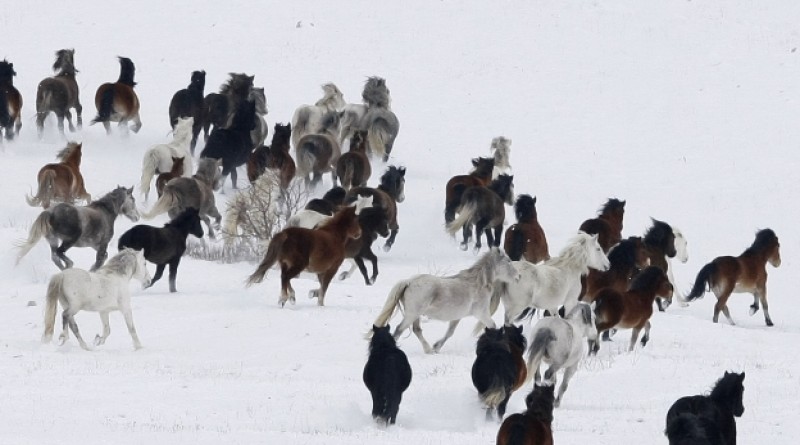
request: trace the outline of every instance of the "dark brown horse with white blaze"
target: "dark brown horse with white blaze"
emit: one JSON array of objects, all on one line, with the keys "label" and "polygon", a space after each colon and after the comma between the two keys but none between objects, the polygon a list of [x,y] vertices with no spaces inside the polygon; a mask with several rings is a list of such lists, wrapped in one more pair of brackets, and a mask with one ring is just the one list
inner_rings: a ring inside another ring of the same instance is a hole
[{"label": "dark brown horse with white blaze", "polygon": [[127,128],[128,120],[133,122],[131,129],[134,133],[138,132],[142,125],[139,115],[140,103],[137,95],[134,91],[135,81],[134,82],[135,66],[129,58],[119,57],[120,67],[120,74],[117,82],[102,84],[97,90],[95,97],[95,102],[98,112],[97,116],[92,120],[92,125],[101,121],[108,135],[111,131],[109,122],[118,122],[120,127]]},{"label": "dark brown horse with white blaze", "polygon": [[345,245],[348,239],[358,238],[362,235],[355,207],[346,207],[334,215],[329,221],[316,229],[310,229],[295,227],[284,229],[271,239],[266,255],[256,270],[247,281],[248,286],[262,281],[266,273],[276,262],[280,264],[281,272],[281,295],[279,301],[282,308],[288,300],[295,304],[295,292],[289,281],[305,270],[317,274],[321,288],[310,291],[310,298],[318,298],[318,305],[323,306],[327,288],[345,257]]},{"label": "dark brown horse with white blaze", "polygon": [[26,196],[27,203],[32,206],[41,206],[45,209],[49,208],[52,200],[57,200],[68,203],[73,203],[79,199],[85,200],[87,205],[91,200],[91,195],[85,191],[84,180],[80,171],[80,167],[82,156],[82,144],[71,142],[58,153],[59,163],[48,164],[40,169],[37,176],[38,190],[36,196]]},{"label": "dark brown horse with white blaze", "polygon": [[77,116],[77,129],[82,128],[82,108],[79,98],[79,89],[76,79],[77,70],[74,65],[74,49],[63,49],[56,52],[56,60],[53,66],[53,70],[58,72],[55,76],[44,79],[38,84],[36,103],[37,116],[36,123],[40,139],[43,132],[45,119],[50,112],[55,113],[58,123],[58,128],[61,134],[64,135],[64,121],[66,117],[70,132],[77,130],[72,122],[72,115],[69,109],[74,108]]},{"label": "dark brown horse with white blaze", "polygon": [[718,323],[719,313],[723,312],[731,325],[735,324],[730,315],[727,305],[728,299],[732,293],[752,293],[754,297],[754,302],[751,306],[750,315],[755,314],[759,309],[759,300],[763,308],[766,326],[774,326],[768,311],[766,286],[767,276],[766,265],[767,261],[776,268],[781,265],[780,246],[778,238],[772,229],[763,229],[758,232],[752,245],[737,257],[729,256],[721,256],[716,258],[701,269],[694,285],[686,300],[691,301],[702,297],[708,286],[718,299],[714,309],[713,321]]},{"label": "dark brown horse with white blaze", "polygon": [[579,229],[589,234],[597,234],[599,242],[605,253],[609,252],[612,246],[620,242],[622,238],[621,233],[623,228],[624,208],[626,202],[611,197],[601,209],[597,218],[589,219],[582,223]]},{"label": "dark brown horse with white blaze", "polygon": [[22,126],[21,115],[21,109],[23,104],[22,97],[17,89],[13,86],[13,77],[17,75],[13,68],[13,63],[4,60],[0,62],[0,137],[4,133],[6,139],[12,140],[15,134],[18,134]]}]

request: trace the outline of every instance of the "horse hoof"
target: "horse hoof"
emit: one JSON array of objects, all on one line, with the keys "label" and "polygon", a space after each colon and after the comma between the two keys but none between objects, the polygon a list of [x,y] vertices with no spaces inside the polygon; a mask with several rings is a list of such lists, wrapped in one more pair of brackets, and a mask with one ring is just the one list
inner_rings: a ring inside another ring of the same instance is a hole
[{"label": "horse hoof", "polygon": [[319,294],[319,291],[317,290],[313,290],[309,291],[309,298],[311,299],[318,298]]},{"label": "horse hoof", "polygon": [[391,244],[384,244],[384,246],[382,248],[384,252],[389,252],[391,250],[392,246]]},{"label": "horse hoof", "polygon": [[103,340],[98,333],[95,338],[94,341],[94,345],[97,346],[101,345],[103,344]]},{"label": "horse hoof", "polygon": [[461,244],[460,247],[460,248],[462,251],[466,251],[468,248],[469,247],[465,244]]},{"label": "horse hoof", "polygon": [[749,315],[751,316],[758,312],[759,308],[756,306],[750,306]]},{"label": "horse hoof", "polygon": [[767,326],[770,327],[774,326],[774,324],[771,320],[767,320],[766,323]]},{"label": "horse hoof", "polygon": [[63,346],[65,344],[66,340],[66,338],[62,336],[60,337],[59,338],[59,343],[58,341],[59,346]]}]

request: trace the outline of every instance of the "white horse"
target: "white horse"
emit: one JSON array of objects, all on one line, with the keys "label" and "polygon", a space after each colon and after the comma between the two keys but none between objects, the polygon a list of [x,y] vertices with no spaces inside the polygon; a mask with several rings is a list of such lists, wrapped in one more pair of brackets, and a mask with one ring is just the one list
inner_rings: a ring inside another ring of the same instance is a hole
[{"label": "white horse", "polygon": [[510,163],[510,146],[512,142],[511,140],[502,136],[493,138],[490,149],[493,153],[494,162],[494,166],[492,174],[492,179],[496,179],[501,174],[506,174],[511,175],[512,171]]},{"label": "white horse", "polygon": [[191,177],[193,173],[193,167],[192,156],[190,153],[190,146],[193,135],[192,136],[193,117],[179,118],[177,123],[173,131],[173,139],[170,143],[156,145],[146,151],[143,159],[142,170],[142,174],[140,184],[140,191],[147,201],[151,185],[152,179],[156,174],[170,172],[172,168],[172,157],[183,157],[184,167],[183,177]]},{"label": "white horse", "polygon": [[[396,340],[409,325],[422,344],[425,353],[438,352],[446,341],[452,336],[460,320],[470,314],[489,327],[496,328],[489,312],[489,302],[495,282],[510,282],[519,280],[519,273],[506,255],[498,249],[492,249],[478,259],[474,265],[452,276],[442,277],[423,274],[398,282],[392,289],[381,312],[373,324],[379,328],[386,325],[398,306],[402,305],[403,319],[392,334]],[[420,320],[422,314],[434,319],[450,322],[446,334],[431,347],[422,335]]]},{"label": "white horse", "polygon": [[79,331],[73,315],[82,310],[99,312],[103,327],[103,334],[95,337],[94,345],[103,345],[110,333],[109,312],[117,310],[122,312],[135,348],[140,349],[141,345],[134,326],[130,302],[129,281],[134,278],[142,283],[143,288],[150,284],[151,278],[146,268],[144,252],[126,248],[113,257],[95,272],[74,268],[67,269],[53,276],[49,282],[46,297],[46,306],[44,319],[45,329],[42,338],[42,343],[49,343],[52,338],[58,301],[63,309],[62,318],[63,330],[59,338],[61,346],[68,340],[70,327],[83,349],[89,350]]},{"label": "white horse", "polygon": [[[689,260],[688,249],[688,242],[680,230],[673,226],[672,227],[673,233],[675,237],[674,244],[676,251],[675,259],[685,264]],[[668,264],[668,269],[667,273],[669,281],[673,286],[674,295],[681,306],[688,306],[688,303],[685,302],[685,298],[676,283],[673,273],[674,268],[672,262],[673,258],[665,257]]]},{"label": "white horse", "polygon": [[546,317],[539,320],[531,333],[531,345],[529,349],[528,364],[528,380],[533,370],[536,384],[542,380],[539,369],[541,363],[544,362],[550,365],[544,375],[545,380],[554,385],[556,384],[556,373],[563,368],[564,374],[554,406],[558,407],[572,377],[576,371],[582,359],[586,354],[584,347],[586,343],[585,338],[592,342],[596,342],[598,334],[596,328],[593,306],[580,301],[567,315],[565,319],[557,317]]},{"label": "white horse", "polygon": [[324,94],[322,98],[313,105],[302,105],[295,110],[292,120],[292,133],[291,137],[293,146],[297,148],[297,143],[301,137],[307,134],[315,134],[321,131],[323,117],[327,113],[333,111],[338,111],[345,107],[346,103],[341,92],[335,84],[331,83],[327,83],[321,86]]},{"label": "white horse", "polygon": [[[580,277],[587,274],[589,268],[605,271],[609,269],[610,264],[598,241],[598,236],[580,232],[572,238],[558,256],[537,265],[526,261],[514,262],[521,275],[521,279],[516,282],[502,283],[494,287],[490,309],[493,314],[501,300],[505,308],[505,323],[510,324],[528,307],[546,310],[554,315],[562,305],[568,314],[577,305],[581,287]],[[482,325],[475,329],[483,329]]]}]

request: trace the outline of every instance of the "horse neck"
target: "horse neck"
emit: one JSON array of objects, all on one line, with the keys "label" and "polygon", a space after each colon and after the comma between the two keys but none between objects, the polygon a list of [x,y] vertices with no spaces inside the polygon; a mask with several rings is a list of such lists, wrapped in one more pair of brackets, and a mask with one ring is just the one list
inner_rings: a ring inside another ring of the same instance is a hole
[{"label": "horse neck", "polygon": [[[331,233],[339,234],[343,234],[347,232],[349,227],[353,222],[351,218],[340,213],[337,214],[325,224],[316,229],[317,230],[325,231]],[[341,237],[343,242],[346,241],[346,237]]]},{"label": "horse neck", "polygon": [[90,207],[99,210],[101,210],[115,218],[119,213],[119,208],[113,200],[109,197],[104,197],[96,201],[91,202],[87,207]]},{"label": "horse neck", "polygon": [[383,184],[381,184],[377,186],[377,190],[379,190],[384,193],[391,198],[396,201],[397,197],[396,198],[396,193],[394,193],[390,190]]},{"label": "horse neck", "polygon": [[574,272],[578,272],[582,275],[587,274],[589,269],[588,265],[585,259],[578,261],[575,259],[567,251],[567,254],[561,255],[550,259],[547,264],[554,267],[565,270],[569,270]]},{"label": "horse neck", "polygon": [[614,231],[619,232],[622,230],[622,217],[616,213],[612,212],[604,213],[598,216],[598,218],[608,223]]}]

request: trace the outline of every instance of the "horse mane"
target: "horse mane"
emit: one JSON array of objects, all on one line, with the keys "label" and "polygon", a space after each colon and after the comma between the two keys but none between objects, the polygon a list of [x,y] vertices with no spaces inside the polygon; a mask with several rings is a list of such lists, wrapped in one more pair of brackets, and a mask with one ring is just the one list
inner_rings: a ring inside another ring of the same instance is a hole
[{"label": "horse mane", "polygon": [[193,207],[187,207],[184,211],[179,214],[173,219],[165,224],[164,227],[178,227],[184,224],[188,220],[192,218],[199,218],[199,212],[197,208]]},{"label": "horse mane", "polygon": [[527,194],[523,194],[518,196],[514,206],[516,218],[518,223],[529,223],[537,220],[537,213],[535,205],[536,203],[536,198]]},{"label": "horse mane", "polygon": [[66,147],[62,149],[56,154],[56,158],[66,163],[66,162],[77,159],[76,160],[77,165],[80,163],[82,151],[81,152],[82,145],[81,143],[73,142],[69,142]]},{"label": "horse mane", "polygon": [[253,87],[248,94],[248,100],[255,102],[255,109],[258,114],[265,115],[268,113],[266,98],[263,87]]},{"label": "horse mane", "polygon": [[371,352],[376,349],[380,349],[388,347],[392,348],[396,347],[396,341],[390,332],[390,326],[387,324],[386,326],[380,327],[373,325],[372,330],[372,334],[369,347],[369,351]]},{"label": "horse mane", "polygon": [[135,268],[137,261],[136,257],[137,251],[130,248],[125,248],[117,254],[109,259],[100,269],[99,271],[115,273],[116,274],[123,274],[131,267]]},{"label": "horse mane", "polygon": [[554,385],[535,385],[533,389],[525,399],[527,408],[526,415],[542,421],[546,423],[551,423],[553,419],[554,399]]},{"label": "horse mane", "polygon": [[617,264],[627,268],[636,265],[636,253],[637,243],[642,241],[640,237],[629,237],[611,248],[607,256],[611,264]]},{"label": "horse mane", "polygon": [[362,94],[362,100],[368,107],[389,108],[391,100],[389,89],[386,87],[384,79],[376,76],[372,76],[367,79]]},{"label": "horse mane", "polygon": [[274,126],[273,137],[272,136],[271,146],[275,147],[277,146],[288,147],[292,129],[291,128],[291,123],[285,124],[276,123]]},{"label": "horse mane", "polygon": [[518,347],[521,351],[525,351],[527,347],[527,339],[523,334],[523,330],[522,326],[517,326],[510,324],[503,327],[504,336],[508,340],[509,344],[512,344]]},{"label": "horse mane", "polygon": [[643,239],[646,245],[655,247],[666,248],[666,243],[670,234],[672,234],[672,229],[670,225],[665,222],[651,218],[653,225],[646,233]]},{"label": "horse mane", "polygon": [[630,285],[629,290],[634,291],[641,291],[650,289],[657,284],[658,280],[664,276],[664,273],[662,269],[656,266],[648,266],[634,277]]},{"label": "horse mane", "polygon": [[732,398],[738,396],[738,394],[742,389],[742,384],[745,377],[745,373],[730,373],[726,371],[723,377],[720,378],[716,383],[709,396],[713,400],[721,402],[726,402]]},{"label": "horse mane", "polygon": [[[124,201],[124,195],[127,191],[126,187],[118,186],[118,187],[100,198],[88,204],[88,207],[99,208],[105,209],[111,213],[118,213],[121,205]],[[117,196],[121,194],[123,195],[123,199],[121,201]]]},{"label": "horse mane", "polygon": [[751,254],[765,251],[773,246],[777,243],[778,239],[776,233],[771,229],[768,228],[760,230],[756,233],[756,237],[754,241],[750,247],[746,249],[745,253]]},{"label": "horse mane", "polygon": [[483,254],[472,266],[459,272],[456,276],[462,277],[468,280],[477,282],[478,288],[483,289],[491,288],[493,284],[493,280],[490,276],[493,270],[493,266],[496,261],[496,253],[494,249],[490,249],[487,253]]},{"label": "horse mane", "polygon": [[322,107],[328,110],[336,110],[343,101],[342,93],[334,83],[327,83],[322,85],[323,97],[316,102],[314,106]]},{"label": "horse mane", "polygon": [[609,198],[607,202],[602,206],[598,212],[599,215],[606,215],[612,213],[616,211],[624,211],[624,207],[626,202],[623,200],[619,200],[615,198]]},{"label": "horse mane", "polygon": [[56,71],[58,76],[69,75],[74,75],[79,71],[74,66],[73,56],[74,58],[74,49],[63,49],[56,51],[56,59],[53,65],[53,71]]},{"label": "horse mane", "polygon": [[[587,257],[586,250],[583,246],[590,240],[591,235],[581,232],[571,238],[565,247],[561,251],[559,255],[547,261],[548,264],[559,268],[567,264],[580,262],[586,264],[588,259]],[[585,266],[582,273],[588,273],[588,266]]]},{"label": "horse mane", "polygon": [[0,62],[0,85],[4,85],[13,86],[13,77],[17,75],[13,68],[13,64],[4,59],[4,60]]},{"label": "horse mane", "polygon": [[488,188],[494,191],[504,200],[508,193],[510,193],[511,189],[513,186],[513,175],[501,174],[495,179],[491,182]]},{"label": "horse mane", "polygon": [[494,349],[498,348],[510,352],[510,349],[503,332],[503,328],[490,328],[486,327],[478,339],[476,347],[476,355],[488,349]]},{"label": "horse mane", "polygon": [[483,176],[490,177],[494,168],[495,164],[494,158],[484,157],[481,157],[472,159],[472,163],[474,167],[470,174],[470,175],[475,176]]},{"label": "horse mane", "polygon": [[250,91],[253,87],[254,76],[248,76],[243,73],[229,73],[230,79],[225,83],[220,86],[220,92],[221,94],[235,97],[244,100],[248,97]]}]

